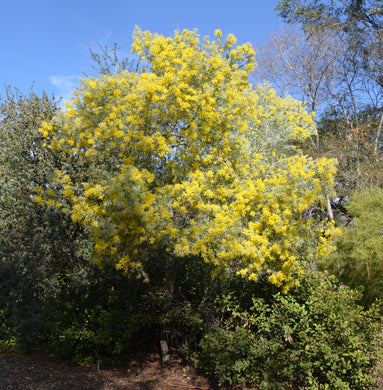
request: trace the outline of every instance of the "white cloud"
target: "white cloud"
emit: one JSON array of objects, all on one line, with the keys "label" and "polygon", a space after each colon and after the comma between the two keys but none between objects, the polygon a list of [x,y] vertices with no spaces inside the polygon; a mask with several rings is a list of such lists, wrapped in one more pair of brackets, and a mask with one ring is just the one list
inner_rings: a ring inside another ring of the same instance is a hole
[{"label": "white cloud", "polygon": [[71,99],[71,94],[74,89],[78,85],[78,81],[79,77],[76,75],[68,75],[64,76],[60,75],[51,75],[53,76],[49,76],[49,78],[50,82],[54,85],[56,89],[55,94],[58,97],[62,97],[62,106],[66,100],[67,101]]}]

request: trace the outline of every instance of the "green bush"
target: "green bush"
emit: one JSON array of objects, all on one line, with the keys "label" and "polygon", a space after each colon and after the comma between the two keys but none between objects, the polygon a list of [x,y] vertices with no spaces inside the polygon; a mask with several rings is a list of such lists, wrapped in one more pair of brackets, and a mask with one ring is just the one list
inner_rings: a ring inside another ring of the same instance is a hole
[{"label": "green bush", "polygon": [[10,335],[10,329],[6,326],[4,310],[0,309],[0,352],[9,352],[15,349],[16,345],[16,339],[15,337]]},{"label": "green bush", "polygon": [[62,356],[71,358],[72,363],[92,363],[100,358],[106,363],[113,363],[121,360],[124,356],[128,356],[131,352],[133,341],[143,323],[143,319],[132,313],[132,308],[129,308],[124,312],[123,308],[95,306],[92,310],[79,314],[77,319],[73,319],[72,323],[66,328],[59,328],[53,337],[50,348],[57,354]]},{"label": "green bush", "polygon": [[352,216],[353,220],[349,226],[342,229],[342,234],[337,241],[337,250],[325,258],[321,259],[320,266],[324,269],[333,274],[340,280],[352,288],[363,287],[363,294],[360,301],[367,307],[377,300],[381,300],[383,296],[383,241],[382,237],[383,229],[383,189],[376,186],[375,187],[367,188],[352,192],[347,204],[347,211]]},{"label": "green bush", "polygon": [[66,292],[59,299],[62,304],[62,311],[53,318],[48,316],[43,319],[50,324],[46,337],[40,338],[39,343],[44,349],[70,359],[74,364],[90,362],[101,359],[106,363],[118,362],[124,360],[131,355],[133,349],[140,345],[146,336],[146,332],[151,332],[153,320],[153,314],[146,306],[145,292],[149,285],[142,280],[128,279],[113,267],[106,267],[101,271],[89,262],[89,275],[75,286],[73,280],[68,283]]},{"label": "green bush", "polygon": [[341,390],[370,388],[374,381],[372,372],[377,365],[380,339],[376,337],[381,328],[378,311],[373,306],[368,312],[356,304],[359,297],[358,293],[338,284],[325,274],[310,273],[305,276],[300,286],[288,295],[274,294],[272,303],[267,303],[262,299],[254,299],[252,307],[247,311],[241,309],[235,298],[229,297],[221,301],[226,307],[226,318],[223,323],[207,332],[200,343],[201,350],[197,364],[200,369],[215,376],[220,384],[256,384],[261,389],[285,389],[293,386],[308,389],[337,389]]}]

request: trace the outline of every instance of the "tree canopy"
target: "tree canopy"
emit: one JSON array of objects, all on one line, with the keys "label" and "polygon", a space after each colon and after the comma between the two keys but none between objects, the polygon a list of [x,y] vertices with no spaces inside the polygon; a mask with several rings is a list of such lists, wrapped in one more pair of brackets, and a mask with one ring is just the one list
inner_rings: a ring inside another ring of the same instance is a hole
[{"label": "tree canopy", "polygon": [[225,40],[217,29],[214,40],[200,39],[196,31],[176,31],[173,39],[135,29],[132,51],[140,57],[142,68],[135,72],[123,70],[82,80],[66,110],[41,127],[49,147],[65,155],[71,155],[85,170],[81,180],[72,176],[70,169],[59,169],[47,188],[40,187],[39,202],[50,202],[71,214],[72,220],[86,225],[94,241],[94,260],[101,266],[110,261],[128,274],[145,273],[145,259],[160,248],[175,260],[184,257],[198,256],[215,265],[216,273],[232,272],[255,281],[259,273],[267,273],[271,282],[287,290],[293,284],[302,267],[297,258],[308,259],[331,248],[328,242],[333,228],[324,222],[306,218],[304,212],[333,188],[334,161],[323,158],[315,160],[305,156],[299,147],[300,142],[315,133],[314,121],[301,103],[291,98],[281,98],[267,85],[252,89],[247,76],[255,66],[254,51],[250,44],[235,46],[236,38],[230,33]]},{"label": "tree canopy", "polygon": [[358,24],[361,28],[366,27],[376,30],[382,29],[383,4],[383,0],[321,0],[279,0],[276,9],[279,15],[289,23],[296,22],[301,23],[306,29],[313,28],[334,27],[334,24],[341,24],[345,30],[351,24]]}]

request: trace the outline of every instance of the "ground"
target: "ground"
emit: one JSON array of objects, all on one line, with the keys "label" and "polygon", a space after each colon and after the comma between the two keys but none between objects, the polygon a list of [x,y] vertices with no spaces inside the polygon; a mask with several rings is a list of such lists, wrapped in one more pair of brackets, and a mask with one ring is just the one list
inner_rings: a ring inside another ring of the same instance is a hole
[{"label": "ground", "polygon": [[[0,354],[0,390],[183,390],[226,390],[217,386],[207,378],[198,374],[188,365],[183,364],[181,360],[173,357],[170,364],[163,367],[157,354],[149,354],[124,366],[106,367],[102,365],[97,372],[97,365],[89,366],[72,366],[68,362],[46,355],[36,355],[24,356],[13,354]],[[379,378],[377,390],[383,390],[383,378]],[[237,387],[234,389],[249,390],[257,390],[257,388],[245,389]]]},{"label": "ground", "polygon": [[162,366],[157,355],[150,354],[125,366],[107,367],[101,364],[99,372],[96,365],[90,366],[72,366],[67,362],[57,359],[52,356],[40,355],[23,356],[19,355],[0,354],[0,390],[7,390],[130,390],[192,390],[211,390],[216,387],[206,378],[196,374],[194,370],[188,366],[183,364],[179,359],[173,358],[168,365]]}]

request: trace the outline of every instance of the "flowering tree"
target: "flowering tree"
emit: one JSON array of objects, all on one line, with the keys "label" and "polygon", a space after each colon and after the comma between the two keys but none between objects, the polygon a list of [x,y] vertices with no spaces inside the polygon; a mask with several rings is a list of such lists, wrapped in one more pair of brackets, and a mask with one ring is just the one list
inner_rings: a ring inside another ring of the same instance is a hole
[{"label": "flowering tree", "polygon": [[[86,225],[94,241],[94,260],[100,265],[111,260],[128,274],[145,272],[145,260],[151,251],[162,247],[173,259],[190,256],[198,256],[215,265],[216,273],[231,272],[255,280],[260,272],[267,272],[271,282],[287,290],[301,271],[299,259],[307,259],[329,248],[328,239],[332,231],[331,226],[303,218],[303,212],[333,187],[334,162],[326,159],[313,160],[305,156],[298,147],[300,141],[315,133],[313,118],[307,114],[302,104],[290,98],[280,98],[267,86],[252,88],[248,82],[248,74],[255,68],[254,52],[250,44],[235,47],[236,39],[231,33],[225,40],[217,29],[214,42],[206,38],[201,42],[196,31],[175,32],[173,39],[135,29],[132,52],[137,53],[145,67],[138,72],[118,71],[114,74],[84,79],[66,110],[42,127],[47,146],[73,158],[72,166],[59,170],[47,192],[42,190],[36,201],[51,203],[71,214],[73,221]],[[73,179],[71,172],[81,165],[85,169],[82,180]]]}]

